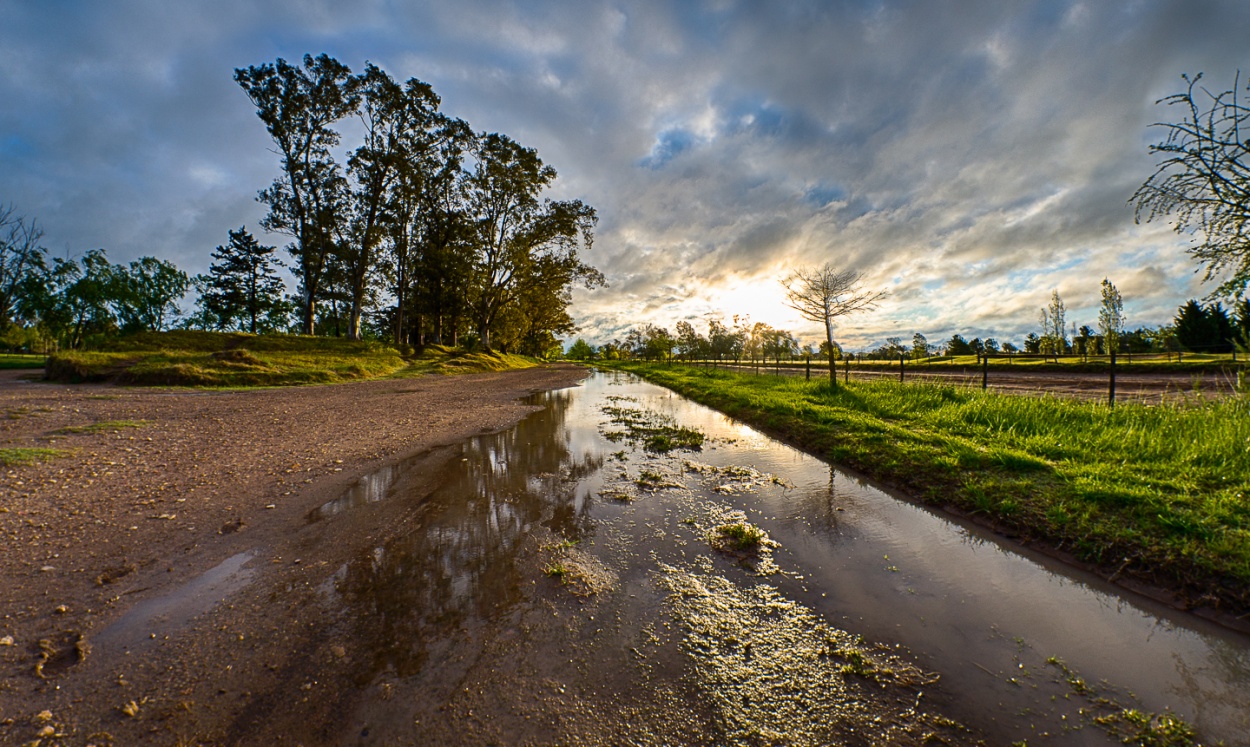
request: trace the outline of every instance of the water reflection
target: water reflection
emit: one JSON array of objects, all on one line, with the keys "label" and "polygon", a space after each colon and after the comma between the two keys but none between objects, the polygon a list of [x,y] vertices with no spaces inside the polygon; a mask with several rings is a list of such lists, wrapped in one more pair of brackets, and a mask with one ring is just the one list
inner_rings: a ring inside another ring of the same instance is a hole
[{"label": "water reflection", "polygon": [[[655,610],[662,595],[647,579],[659,562],[678,565],[707,550],[706,542],[686,521],[713,505],[744,511],[782,545],[775,559],[785,572],[769,581],[832,623],[873,640],[906,646],[926,668],[942,675],[934,698],[944,692],[960,701],[961,713],[997,744],[1041,736],[1040,731],[1070,728],[1081,707],[1048,659],[1055,656],[1111,696],[1134,692],[1126,703],[1157,712],[1170,707],[1195,723],[1204,734],[1236,746],[1250,743],[1250,640],[1211,624],[1127,594],[1093,577],[1016,547],[985,531],[900,500],[880,489],[669,392],[625,376],[600,374],[575,389],[539,395],[532,402],[545,407],[508,432],[471,439],[453,462],[415,531],[358,556],[335,575],[331,591],[345,607],[352,635],[368,643],[372,659],[361,671],[362,683],[383,671],[455,682],[455,667],[447,662],[479,657],[489,627],[519,607],[539,572],[523,567],[526,540],[540,530],[587,546],[623,578],[618,633]],[[683,463],[691,454],[658,455],[606,440],[600,432],[608,395],[632,397],[637,405],[704,432],[708,440],[696,460],[721,470],[691,471]],[[641,493],[630,503],[595,499],[603,487],[636,480],[645,469],[684,483],[681,489]],[[779,481],[753,480],[751,490],[716,491],[730,467],[778,476]],[[1067,743],[1106,743],[1093,727],[1076,735],[1063,731]],[[604,651],[589,651],[577,666],[596,667]],[[759,581],[731,575],[742,570],[722,564],[717,571],[748,585]],[[669,666],[651,651],[647,665]]]},{"label": "water reflection", "polygon": [[452,633],[469,630],[508,609],[521,598],[521,577],[516,566],[517,550],[535,527],[541,526],[568,540],[579,541],[594,531],[590,515],[593,494],[579,485],[602,466],[602,455],[570,449],[570,436],[563,426],[574,393],[566,390],[537,395],[531,400],[544,408],[508,431],[474,438],[464,445],[461,459],[453,463],[437,491],[429,497],[421,528],[349,561],[334,577],[333,586],[356,627],[354,634],[372,642],[373,660],[363,676],[367,679],[380,671],[392,671],[401,677],[416,674],[424,667],[432,649]]}]

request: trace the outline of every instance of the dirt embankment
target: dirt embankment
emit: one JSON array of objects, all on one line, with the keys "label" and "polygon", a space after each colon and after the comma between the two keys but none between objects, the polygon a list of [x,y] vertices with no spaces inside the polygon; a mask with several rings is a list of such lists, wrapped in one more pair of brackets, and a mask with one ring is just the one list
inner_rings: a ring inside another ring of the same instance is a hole
[{"label": "dirt embankment", "polygon": [[[22,382],[17,372],[0,373],[0,449],[56,449],[63,455],[3,470],[0,489],[0,693],[0,744],[93,744],[239,743],[260,730],[273,735],[276,715],[285,711],[303,735],[333,728],[333,716],[316,709],[318,689],[351,685],[351,666],[326,667],[319,657],[350,662],[350,643],[325,640],[325,616],[316,613],[316,591],[357,547],[382,541],[420,511],[412,504],[361,512],[350,521],[336,521],[332,532],[308,519],[311,511],[339,497],[357,478],[405,455],[424,454],[411,495],[434,487],[441,466],[465,437],[509,427],[532,410],[517,399],[536,391],[575,385],[585,372],[574,366],[551,366],[512,372],[239,392],[164,391]],[[252,588],[205,617],[159,603],[194,579],[205,585],[196,594],[213,597],[211,569],[236,572],[246,564]],[[197,634],[166,637],[145,632],[181,624]],[[301,703],[291,703],[290,683],[298,681]]]}]

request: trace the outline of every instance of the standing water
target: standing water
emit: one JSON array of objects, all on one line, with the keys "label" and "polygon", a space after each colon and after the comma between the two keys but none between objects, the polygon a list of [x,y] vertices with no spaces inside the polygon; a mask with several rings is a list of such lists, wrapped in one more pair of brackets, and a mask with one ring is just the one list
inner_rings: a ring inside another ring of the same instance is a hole
[{"label": "standing water", "polygon": [[[425,499],[416,528],[344,565],[324,588],[328,602],[345,610],[345,633],[369,646],[369,662],[359,674],[362,690],[381,694],[354,707],[347,728],[360,743],[380,744],[418,732],[427,743],[839,744],[1205,744],[1250,745],[1250,638],[1110,586],[1098,578],[1007,544],[994,535],[908,502],[670,392],[627,375],[598,372],[577,388],[534,395],[540,410],[509,431],[471,439],[435,494]],[[401,488],[372,486],[369,500],[406,500]],[[354,502],[344,500],[312,518],[331,521]],[[393,466],[382,485],[403,485]]]}]

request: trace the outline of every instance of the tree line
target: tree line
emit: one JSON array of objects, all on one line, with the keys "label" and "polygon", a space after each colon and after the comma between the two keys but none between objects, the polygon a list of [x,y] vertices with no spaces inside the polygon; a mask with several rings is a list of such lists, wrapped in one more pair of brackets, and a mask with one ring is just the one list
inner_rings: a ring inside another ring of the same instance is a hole
[{"label": "tree line", "polygon": [[[534,151],[499,133],[475,132],[467,122],[439,111],[441,100],[428,84],[414,78],[400,83],[372,63],[358,74],[326,54],[294,64],[282,60],[235,70],[234,78],[254,105],[279,157],[279,175],[257,197],[268,209],[260,227],[289,239],[286,263],[243,226],[228,233],[228,241],[215,249],[209,272],[192,278],[168,261],[147,256],[125,266],[110,264],[103,249],[89,251],[79,259],[49,259],[38,224],[10,207],[0,211],[0,331],[13,339],[9,347],[30,347],[34,340],[77,348],[93,336],[164,328],[174,323],[199,329],[335,334],[358,340],[371,335],[405,345],[480,343],[484,347],[542,356],[560,348],[559,337],[575,330],[568,308],[573,285],[606,286],[603,275],[581,258],[592,248],[596,211],[579,200],[554,200],[544,195],[558,176]],[[360,141],[346,146],[339,128],[354,118]],[[197,292],[194,312],[183,317],[180,302],[191,289]],[[280,272],[286,266],[295,278],[297,287],[290,294]]]},{"label": "tree line", "polygon": [[1236,349],[1250,354],[1250,299],[1239,300],[1231,317],[1219,301],[1205,305],[1193,298],[1179,308],[1172,324],[1126,330],[1120,294],[1108,280],[1103,280],[1103,302],[1096,327],[1087,324],[1070,330],[1065,326],[1066,310],[1057,290],[1040,315],[1041,331],[1028,333],[1020,344],[988,337],[968,339],[960,333],[940,342],[931,342],[923,333],[914,333],[909,340],[899,336],[888,337],[882,345],[858,353],[847,351],[834,339],[815,344],[801,344],[793,333],[760,322],[752,323],[746,316],[735,316],[730,326],[718,319],[709,320],[706,335],[687,320],[677,322],[673,332],[660,325],[648,324],[629,330],[626,335],[596,348],[579,337],[565,355],[574,360],[641,358],[647,360],[717,360],[739,364],[811,358],[830,362],[845,359],[897,361],[900,357],[914,360],[950,356],[1073,355],[1085,357],[1121,353],[1231,353]]}]

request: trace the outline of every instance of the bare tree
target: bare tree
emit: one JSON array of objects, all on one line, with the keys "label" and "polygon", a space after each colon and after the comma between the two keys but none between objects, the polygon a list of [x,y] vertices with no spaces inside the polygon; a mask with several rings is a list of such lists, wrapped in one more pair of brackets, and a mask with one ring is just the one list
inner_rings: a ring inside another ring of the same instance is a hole
[{"label": "bare tree", "polygon": [[[866,289],[861,286],[862,274],[849,270],[839,270],[829,262],[822,266],[796,269],[781,282],[787,293],[787,305],[794,309],[805,319],[823,324],[826,332],[826,341],[831,352],[834,348],[833,329],[836,318],[875,308],[878,302],[887,295],[887,291]],[[830,384],[837,388],[834,355],[829,355]]]},{"label": "bare tree", "polygon": [[1180,122],[1153,124],[1166,130],[1166,139],[1150,146],[1150,153],[1162,156],[1153,175],[1132,195],[1137,220],[1148,220],[1174,213],[1176,232],[1201,236],[1189,252],[1205,267],[1204,280],[1227,278],[1210,296],[1240,295],[1250,283],[1250,108],[1238,100],[1239,74],[1231,90],[1214,93],[1199,85],[1201,74],[1183,77],[1188,90],[1156,101],[1181,108]]}]

